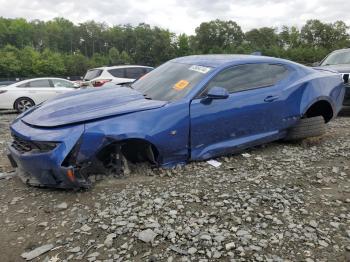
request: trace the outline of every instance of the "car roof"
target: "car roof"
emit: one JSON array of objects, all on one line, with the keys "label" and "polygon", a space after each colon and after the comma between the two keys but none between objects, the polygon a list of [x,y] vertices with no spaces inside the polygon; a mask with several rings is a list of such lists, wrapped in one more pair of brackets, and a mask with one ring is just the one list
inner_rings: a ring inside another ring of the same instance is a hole
[{"label": "car roof", "polygon": [[287,60],[276,58],[264,56],[249,55],[235,54],[214,54],[212,55],[195,55],[183,57],[176,58],[170,61],[174,62],[188,64],[193,64],[202,66],[213,67],[218,67],[222,65],[237,62],[237,64],[244,63],[264,62],[289,63],[294,63]]},{"label": "car roof", "polygon": [[118,66],[101,67],[89,69],[88,71],[93,70],[98,70],[96,69],[103,70],[113,69],[124,68],[136,67],[145,68],[154,68],[149,66],[135,65],[116,65]]},{"label": "car roof", "polygon": [[341,49],[338,49],[331,52],[331,53],[342,52],[346,51],[350,51],[350,48],[345,48]]},{"label": "car roof", "polygon": [[73,82],[69,80],[64,78],[50,77],[41,77],[39,78],[35,78],[25,79],[20,81],[16,81],[10,84],[5,86],[6,87],[11,87],[15,86],[15,87],[22,84],[32,81],[39,80],[51,79],[64,80],[69,82]]},{"label": "car roof", "polygon": [[64,78],[52,77],[42,77],[38,78],[33,78],[22,80],[23,81],[27,81],[40,80],[53,79],[62,80],[71,81],[69,80]]},{"label": "car roof", "polygon": [[64,78],[50,77],[41,77],[39,78],[34,78],[26,79],[19,81],[15,82],[14,84],[29,82],[29,81],[42,80],[51,79],[62,80],[71,81],[69,80]]}]

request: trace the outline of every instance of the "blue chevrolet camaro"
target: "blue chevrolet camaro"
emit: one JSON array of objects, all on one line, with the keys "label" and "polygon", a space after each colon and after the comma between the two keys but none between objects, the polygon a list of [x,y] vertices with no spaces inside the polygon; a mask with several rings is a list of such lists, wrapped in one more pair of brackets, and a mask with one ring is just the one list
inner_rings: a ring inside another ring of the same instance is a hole
[{"label": "blue chevrolet camaro", "polygon": [[344,85],[340,75],[331,71],[311,68],[285,60],[261,56],[241,55],[200,55],[177,58],[163,64],[128,87],[108,87],[90,90],[83,90],[61,96],[36,106],[19,116],[11,125],[13,141],[9,146],[9,159],[20,175],[28,184],[64,188],[89,187],[91,183],[89,177],[93,174],[121,174],[127,161],[136,162],[147,161],[156,166],[168,167],[194,160],[203,160],[234,152],[248,147],[281,139],[298,139],[321,134],[325,124],[335,117],[341,108],[344,92]]}]

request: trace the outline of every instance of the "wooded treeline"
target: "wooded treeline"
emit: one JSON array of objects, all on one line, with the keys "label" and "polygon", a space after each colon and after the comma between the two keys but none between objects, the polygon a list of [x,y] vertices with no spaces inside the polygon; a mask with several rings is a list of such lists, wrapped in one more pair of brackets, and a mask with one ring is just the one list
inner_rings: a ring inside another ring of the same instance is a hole
[{"label": "wooded treeline", "polygon": [[195,54],[222,53],[248,53],[260,51],[265,55],[285,58],[306,64],[321,60],[326,54],[333,50],[350,46],[349,28],[344,22],[324,23],[318,20],[309,20],[302,28],[284,26],[277,28],[263,27],[244,32],[236,22],[217,20],[202,23],[195,29],[195,34],[190,36],[185,34],[177,35],[166,29],[151,26],[147,24],[140,24],[136,26],[126,25],[117,25],[110,27],[105,24],[92,21],[85,22],[77,25],[64,18],[57,18],[46,22],[38,20],[28,21],[24,19],[9,19],[0,17],[0,77],[23,77],[73,75],[83,75],[86,69],[104,65],[133,64],[156,66],[174,57]]}]

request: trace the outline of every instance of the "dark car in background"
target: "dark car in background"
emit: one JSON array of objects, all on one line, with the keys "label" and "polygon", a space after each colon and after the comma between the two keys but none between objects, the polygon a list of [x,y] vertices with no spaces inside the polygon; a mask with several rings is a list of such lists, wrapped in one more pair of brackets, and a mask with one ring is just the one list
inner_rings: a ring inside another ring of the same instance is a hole
[{"label": "dark car in background", "polygon": [[350,48],[346,48],[348,49],[344,49],[336,50],[331,53],[322,60],[319,65],[322,68],[334,70],[342,74],[344,81],[346,84],[346,91],[343,104],[343,108],[350,109],[350,84],[349,80],[350,70]]}]

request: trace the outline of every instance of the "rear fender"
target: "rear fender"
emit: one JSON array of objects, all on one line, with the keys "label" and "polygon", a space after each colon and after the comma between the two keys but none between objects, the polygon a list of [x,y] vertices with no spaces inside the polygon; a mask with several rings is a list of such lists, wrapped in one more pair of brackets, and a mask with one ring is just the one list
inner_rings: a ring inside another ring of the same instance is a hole
[{"label": "rear fender", "polygon": [[345,92],[344,85],[340,78],[337,77],[337,75],[327,76],[323,77],[315,78],[308,81],[303,93],[300,104],[300,117],[302,117],[312,105],[319,101],[327,101],[331,105],[333,112],[333,116],[336,116],[340,110],[342,106],[342,102]]},{"label": "rear fender", "polygon": [[333,112],[333,114],[336,110],[336,106],[334,102],[329,97],[325,96],[319,96],[321,97],[316,97],[312,100],[305,106],[302,108],[301,112],[301,116],[304,116],[305,114],[311,107],[313,105],[319,101],[325,101],[329,103],[332,108]]}]

